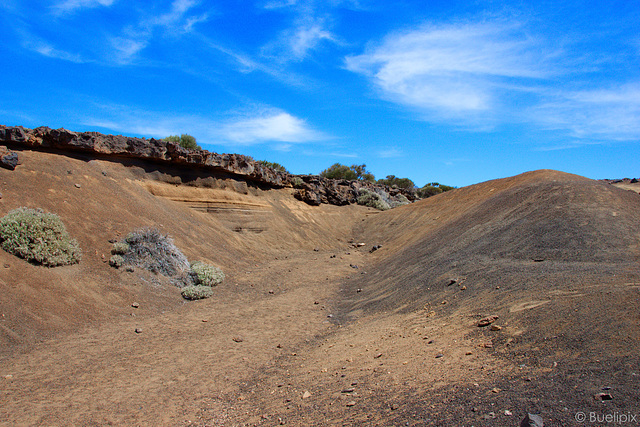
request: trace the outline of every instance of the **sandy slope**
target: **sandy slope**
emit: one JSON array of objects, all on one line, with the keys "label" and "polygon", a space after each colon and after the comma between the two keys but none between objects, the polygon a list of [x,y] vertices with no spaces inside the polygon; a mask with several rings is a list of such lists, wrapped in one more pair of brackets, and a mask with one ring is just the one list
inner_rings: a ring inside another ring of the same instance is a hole
[{"label": "sandy slope", "polygon": [[[575,425],[575,412],[640,411],[637,404],[640,273],[640,196],[602,183],[554,171],[539,171],[459,189],[404,207],[381,213],[362,207],[308,206],[293,199],[287,189],[265,191],[231,179],[192,181],[182,171],[146,164],[129,164],[23,151],[23,165],[12,172],[0,170],[0,214],[22,205],[59,213],[84,250],[84,260],[77,266],[42,269],[0,252],[0,297],[0,424],[5,425],[448,425],[516,425],[527,411],[540,413],[549,425]],[[168,233],[191,260],[201,259],[223,267],[228,277],[209,300],[185,303],[175,288],[149,273],[115,271],[105,263],[112,239],[142,225],[155,226]],[[478,319],[498,314],[499,331],[476,327]],[[614,399],[603,403],[593,399],[605,386]],[[356,250],[349,241],[367,243]],[[369,254],[372,245],[383,244],[381,249]]]}]

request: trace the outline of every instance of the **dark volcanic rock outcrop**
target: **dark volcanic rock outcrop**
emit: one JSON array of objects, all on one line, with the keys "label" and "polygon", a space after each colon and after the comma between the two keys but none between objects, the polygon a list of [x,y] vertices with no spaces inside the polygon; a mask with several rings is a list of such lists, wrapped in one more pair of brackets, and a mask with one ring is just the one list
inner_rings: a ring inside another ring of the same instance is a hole
[{"label": "dark volcanic rock outcrop", "polygon": [[358,181],[335,180],[311,175],[296,176],[267,167],[247,156],[236,154],[220,154],[202,150],[183,149],[179,144],[162,140],[100,134],[96,132],[75,132],[64,129],[53,129],[46,127],[30,129],[19,126],[9,127],[0,125],[0,143],[16,148],[66,152],[80,152],[97,155],[95,157],[126,158],[194,167],[211,171],[212,175],[220,172],[233,175],[239,178],[273,188],[296,187],[295,197],[313,205],[325,203],[337,205],[346,205],[356,202],[359,189],[364,188],[384,190],[393,202],[401,195],[412,201],[416,199],[414,192]]}]

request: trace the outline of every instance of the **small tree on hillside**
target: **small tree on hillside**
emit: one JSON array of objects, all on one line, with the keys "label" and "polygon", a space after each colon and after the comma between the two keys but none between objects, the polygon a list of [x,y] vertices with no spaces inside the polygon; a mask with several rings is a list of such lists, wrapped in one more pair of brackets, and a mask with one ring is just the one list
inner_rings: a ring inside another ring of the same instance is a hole
[{"label": "small tree on hillside", "polygon": [[196,138],[188,134],[183,134],[179,136],[175,135],[171,135],[165,138],[164,137],[164,141],[178,143],[181,147],[189,149],[201,150],[201,148],[196,142]]},{"label": "small tree on hillside", "polygon": [[384,179],[379,179],[376,183],[381,184],[391,187],[395,186],[399,188],[407,189],[411,189],[415,188],[414,182],[408,178],[399,178],[394,175],[389,175]]},{"label": "small tree on hillside", "polygon": [[321,172],[320,175],[324,177],[334,179],[357,180],[375,182],[375,178],[373,174],[366,170],[366,164],[346,166],[336,162],[335,164]]}]

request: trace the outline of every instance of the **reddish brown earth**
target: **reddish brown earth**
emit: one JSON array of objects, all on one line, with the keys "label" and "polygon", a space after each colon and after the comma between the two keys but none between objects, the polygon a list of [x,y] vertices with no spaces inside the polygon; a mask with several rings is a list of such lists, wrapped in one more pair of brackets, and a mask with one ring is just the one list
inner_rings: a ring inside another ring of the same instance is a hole
[{"label": "reddish brown earth", "polygon": [[[342,425],[516,426],[527,412],[540,414],[549,426],[600,425],[576,422],[575,415],[640,414],[639,365],[640,311],[640,195],[608,184],[554,171],[538,171],[458,189],[383,213],[359,206],[310,206],[293,198],[291,189],[263,190],[229,178],[190,182],[184,170],[159,165],[68,156],[20,150],[21,165],[13,171],[0,169],[0,215],[22,205],[58,213],[83,249],[83,260],[75,266],[39,268],[0,250],[0,425],[151,425],[155,426]],[[223,268],[227,277],[209,300],[187,302],[165,278],[137,270],[132,273],[108,267],[110,241],[140,226],[155,226],[171,236],[191,261],[202,260]],[[486,316],[499,316],[490,326],[479,328],[477,322]],[[601,392],[613,397],[610,401],[595,400]],[[383,246],[370,254],[372,245]]]}]

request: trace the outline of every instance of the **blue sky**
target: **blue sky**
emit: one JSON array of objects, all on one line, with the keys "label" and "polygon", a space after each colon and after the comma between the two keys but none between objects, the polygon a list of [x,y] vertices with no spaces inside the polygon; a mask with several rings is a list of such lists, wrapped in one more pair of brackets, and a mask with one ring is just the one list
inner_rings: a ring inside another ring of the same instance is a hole
[{"label": "blue sky", "polygon": [[365,164],[379,179],[391,174],[412,179],[419,186],[432,181],[461,186],[541,168],[555,169],[595,178],[640,177],[640,5],[635,1],[426,1],[312,0],[198,1],[72,0],[46,1],[4,0],[0,8],[0,52],[4,61],[0,71],[0,124],[61,128],[155,138],[189,132],[209,151],[239,153],[283,164],[293,173],[317,173],[334,163]]}]

